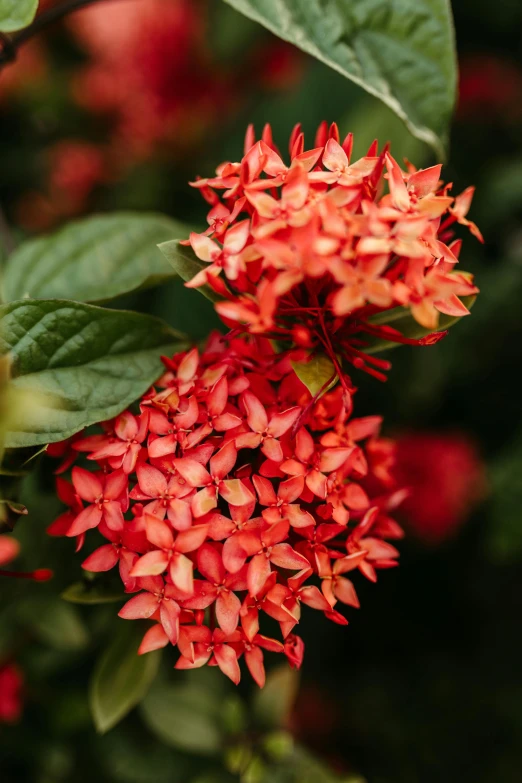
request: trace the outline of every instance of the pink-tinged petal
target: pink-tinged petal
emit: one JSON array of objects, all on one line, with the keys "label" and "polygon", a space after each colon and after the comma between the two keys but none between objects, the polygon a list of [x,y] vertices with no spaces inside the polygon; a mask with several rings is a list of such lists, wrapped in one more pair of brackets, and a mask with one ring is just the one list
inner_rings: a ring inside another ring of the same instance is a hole
[{"label": "pink-tinged petal", "polygon": [[209,537],[214,540],[219,541],[229,537],[236,529],[236,525],[228,518],[220,514],[216,513],[211,518],[209,529]]},{"label": "pink-tinged petal", "polygon": [[212,486],[208,486],[198,492],[192,497],[191,506],[191,511],[194,518],[200,518],[217,507],[217,494],[216,489]]},{"label": "pink-tinged petal", "polygon": [[102,519],[102,511],[97,506],[91,505],[81,511],[75,518],[66,534],[69,537],[80,535],[90,529],[96,528],[100,523]]},{"label": "pink-tinged petal", "polygon": [[270,563],[265,554],[257,554],[251,560],[248,567],[247,577],[248,589],[251,596],[257,596],[262,590],[266,581],[270,575],[271,571]]},{"label": "pink-tinged petal", "polygon": [[248,532],[244,532],[233,535],[225,542],[222,553],[223,563],[227,571],[233,574],[239,571],[244,565],[248,556],[253,554],[261,549],[261,543],[258,535]]},{"label": "pink-tinged petal", "polygon": [[207,410],[212,417],[220,415],[223,411],[227,403],[229,394],[228,389],[228,382],[226,376],[224,376],[217,381],[207,398]]},{"label": "pink-tinged petal", "polygon": [[164,521],[150,514],[146,514],[145,517],[146,532],[147,540],[156,547],[160,549],[168,550],[172,548],[174,543],[174,538],[173,533],[169,525]]},{"label": "pink-tinged petal", "polygon": [[235,442],[237,449],[249,448],[250,449],[256,449],[260,444],[262,439],[262,435],[252,432],[250,433],[242,433],[236,437]]},{"label": "pink-tinged petal", "polygon": [[253,495],[246,485],[239,479],[231,479],[220,482],[219,492],[220,496],[228,503],[234,506],[242,506],[250,502],[255,499]]},{"label": "pink-tinged petal", "polygon": [[336,172],[344,170],[349,164],[348,158],[345,151],[338,142],[333,139],[329,139],[326,143],[323,155],[323,164],[328,170]]},{"label": "pink-tinged petal", "polygon": [[110,570],[117,564],[119,559],[117,550],[111,543],[100,547],[84,560],[82,564],[82,568],[88,571],[97,572],[104,572]]},{"label": "pink-tinged petal", "polygon": [[270,557],[271,562],[275,565],[279,567],[291,570],[299,570],[309,567],[309,562],[305,557],[297,552],[288,543],[280,543],[273,546]]},{"label": "pink-tinged petal", "polygon": [[252,478],[253,483],[257,493],[260,504],[264,506],[271,506],[277,502],[277,497],[272,482],[267,479],[256,474]]},{"label": "pink-tinged petal", "polygon": [[327,486],[327,481],[325,476],[317,470],[312,470],[306,477],[306,485],[314,495],[322,499],[326,498]]},{"label": "pink-tinged petal", "polygon": [[343,603],[354,607],[359,608],[360,604],[353,584],[350,580],[344,577],[336,577],[334,584],[334,592],[336,597]]},{"label": "pink-tinged petal", "polygon": [[288,479],[280,483],[278,490],[278,496],[286,503],[292,503],[299,498],[303,491],[305,484],[304,476],[297,476],[290,479]]},{"label": "pink-tinged petal", "polygon": [[162,600],[160,608],[160,619],[162,627],[170,642],[174,645],[177,643],[179,632],[179,623],[180,607],[174,600]]},{"label": "pink-tinged petal", "polygon": [[223,584],[226,574],[221,555],[213,545],[209,544],[203,544],[198,552],[197,559],[197,565],[198,569],[203,576],[211,582],[217,584]]},{"label": "pink-tinged petal", "polygon": [[82,468],[75,466],[72,470],[72,480],[76,493],[84,500],[90,503],[94,502],[103,495],[103,488],[101,480],[97,475]]},{"label": "pink-tinged petal", "polygon": [[175,544],[175,548],[177,552],[186,553],[197,550],[203,544],[207,537],[208,533],[208,524],[204,524],[194,526],[187,530],[178,533]]},{"label": "pink-tinged petal", "polygon": [[309,191],[309,182],[306,170],[298,164],[292,167],[283,186],[282,195],[282,199],[284,204],[294,210],[301,210],[306,203]]},{"label": "pink-tinged petal", "polygon": [[219,593],[216,602],[216,619],[221,629],[228,635],[233,633],[238,626],[241,603],[238,597],[232,592],[227,590]]},{"label": "pink-tinged petal", "polygon": [[250,235],[250,220],[246,219],[236,224],[227,230],[223,244],[224,249],[227,254],[237,254],[241,252],[245,246]]},{"label": "pink-tinged petal", "polygon": [[135,416],[129,411],[125,411],[116,418],[114,429],[117,436],[123,440],[134,440],[138,432],[138,425]]},{"label": "pink-tinged petal", "polygon": [[293,528],[306,528],[315,525],[315,519],[310,513],[302,510],[299,505],[290,504],[286,508],[284,513],[285,517]]},{"label": "pink-tinged petal", "polygon": [[279,413],[275,414],[271,419],[269,424],[268,431],[274,438],[279,438],[289,430],[297,420],[302,410],[301,406],[296,406]]},{"label": "pink-tinged petal", "polygon": [[303,427],[301,427],[296,434],[296,443],[295,454],[299,460],[305,463],[311,459],[314,453],[314,440],[308,431]]},{"label": "pink-tinged petal", "polygon": [[144,494],[151,498],[157,498],[167,492],[167,480],[164,474],[156,468],[145,463],[138,463],[136,470],[137,476],[140,489]]},{"label": "pink-tinged petal", "polygon": [[262,650],[259,647],[255,646],[245,650],[245,661],[252,677],[256,683],[261,688],[263,688],[266,680],[265,670],[264,667]]},{"label": "pink-tinged petal", "polygon": [[121,504],[117,501],[110,501],[103,504],[103,520],[111,530],[118,531],[123,530],[124,526],[124,519]]},{"label": "pink-tinged petal", "polygon": [[368,496],[361,486],[353,482],[348,484],[343,494],[343,502],[349,509],[356,510],[363,510],[368,508],[369,504]]},{"label": "pink-tinged petal", "polygon": [[337,602],[337,600],[334,594],[333,589],[332,580],[328,578],[322,578],[321,589],[324,595],[325,599],[331,607],[334,607]]},{"label": "pink-tinged petal", "polygon": [[214,654],[219,667],[222,672],[237,685],[240,680],[240,670],[236,654],[232,647],[225,644],[221,644],[215,646]]},{"label": "pink-tinged petal", "polygon": [[217,596],[217,589],[214,585],[207,581],[195,579],[194,578],[193,583],[194,592],[192,596],[183,599],[183,608],[193,610],[202,610],[213,604]]},{"label": "pink-tinged petal", "polygon": [[230,441],[215,454],[210,460],[210,469],[212,476],[223,480],[232,470],[237,460],[237,451],[233,441]]},{"label": "pink-tinged petal", "polygon": [[190,243],[194,252],[199,259],[206,262],[211,262],[220,255],[221,250],[217,244],[207,237],[202,234],[193,233],[190,234]]},{"label": "pink-tinged petal", "polygon": [[354,419],[349,422],[346,430],[348,437],[356,441],[362,440],[377,435],[382,424],[382,416],[368,416],[357,419]]},{"label": "pink-tinged petal", "polygon": [[244,604],[240,612],[241,620],[241,625],[246,637],[251,642],[259,630],[259,613],[257,609],[253,607],[246,608]]},{"label": "pink-tinged petal", "polygon": [[202,645],[199,645],[193,656],[192,660],[182,655],[180,657],[176,663],[174,668],[178,670],[186,670],[200,668],[208,662],[212,654],[206,650],[208,649]]},{"label": "pink-tinged petal", "polygon": [[416,195],[421,198],[436,191],[438,183],[440,179],[442,164],[438,164],[429,168],[417,171],[410,175],[408,179],[408,189]]},{"label": "pink-tinged petal", "polygon": [[188,458],[183,458],[181,459],[174,460],[174,466],[186,482],[192,487],[204,487],[211,483],[211,476],[204,466],[195,460]]},{"label": "pink-tinged petal", "polygon": [[153,615],[158,608],[158,600],[152,593],[146,592],[142,592],[129,600],[122,608],[117,615],[124,619],[134,620],[135,619],[147,619]]},{"label": "pink-tinged petal", "polygon": [[176,530],[181,531],[189,529],[192,524],[192,515],[190,505],[183,500],[175,498],[170,500],[167,512],[168,519]]},{"label": "pink-tinged petal", "polygon": [[388,181],[393,204],[398,209],[402,211],[408,211],[410,207],[410,198],[404,180],[402,172],[396,161],[388,154],[386,154],[386,165],[388,173]]},{"label": "pink-tinged petal", "polygon": [[148,448],[149,456],[154,459],[169,455],[174,455],[177,445],[176,434],[170,434],[164,437],[159,437],[149,443]]},{"label": "pink-tinged petal", "polygon": [[295,476],[301,476],[307,474],[307,468],[302,463],[295,459],[289,459],[284,461],[279,465],[280,471],[288,475]]},{"label": "pink-tinged petal", "polygon": [[154,550],[147,553],[138,559],[134,565],[130,573],[131,577],[157,576],[163,573],[166,569],[168,565],[169,559],[167,554],[160,550]]},{"label": "pink-tinged petal", "polygon": [[238,417],[230,413],[225,413],[218,416],[213,420],[213,428],[218,432],[225,432],[232,429],[236,428],[240,425],[242,420]]},{"label": "pink-tinged petal", "polygon": [[124,457],[122,465],[122,469],[124,473],[128,475],[134,472],[138,459],[140,452],[142,447],[140,443],[131,443]]},{"label": "pink-tinged petal", "polygon": [[[183,383],[188,383],[193,379],[197,371],[199,363],[199,354],[197,348],[194,348],[185,355],[180,364],[177,373],[178,380]],[[217,252],[216,256],[221,252],[216,244],[212,243]]]},{"label": "pink-tinged petal", "polygon": [[194,590],[193,585],[193,566],[192,561],[183,554],[175,553],[171,560],[169,573],[173,583],[179,590],[188,595],[192,595]]},{"label": "pink-tinged petal", "polygon": [[287,520],[282,520],[262,532],[261,537],[263,543],[266,547],[270,547],[286,539],[289,531],[289,524]]},{"label": "pink-tinged petal", "polygon": [[355,447],[350,448],[328,448],[323,451],[320,457],[319,467],[319,471],[325,473],[329,473],[339,469],[347,460],[353,452]]},{"label": "pink-tinged petal", "polygon": [[312,608],[322,611],[329,611],[331,607],[326,599],[316,586],[306,586],[301,589],[299,594],[303,603]]},{"label": "pink-tinged petal", "polygon": [[169,643],[169,639],[163,628],[160,624],[156,624],[147,630],[138,649],[138,654],[142,655],[155,650],[163,648]]},{"label": "pink-tinged petal", "polygon": [[274,438],[270,437],[264,440],[261,447],[262,451],[269,460],[276,463],[280,463],[284,458],[283,450],[279,441]]},{"label": "pink-tinged petal", "polygon": [[345,573],[358,567],[362,561],[364,561],[368,554],[368,550],[364,549],[362,551],[354,553],[343,558],[337,559],[334,564],[334,574],[340,574]]},{"label": "pink-tinged petal", "polygon": [[247,390],[242,394],[241,398],[246,410],[248,424],[253,431],[257,433],[263,433],[266,429],[268,425],[268,419],[266,411],[263,405],[257,397],[251,392]]}]

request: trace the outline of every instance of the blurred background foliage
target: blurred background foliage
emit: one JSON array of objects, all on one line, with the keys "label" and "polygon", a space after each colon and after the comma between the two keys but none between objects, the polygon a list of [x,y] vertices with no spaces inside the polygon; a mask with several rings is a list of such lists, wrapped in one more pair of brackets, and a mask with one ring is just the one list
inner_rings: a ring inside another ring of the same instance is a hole
[{"label": "blurred background foliage", "polygon": [[[484,247],[466,238],[462,255],[464,268],[472,270],[482,291],[473,313],[436,346],[393,351],[393,369],[385,387],[370,378],[358,378],[357,414],[383,413],[389,435],[398,436],[404,469],[419,492],[404,521],[410,534],[401,546],[401,568],[382,574],[377,586],[359,583],[362,611],[351,613],[348,630],[305,613],[301,626],[307,649],[299,690],[293,699],[294,674],[277,672],[261,697],[247,684],[237,690],[213,671],[174,674],[170,657],[165,654],[156,683],[140,707],[106,736],[96,735],[88,708],[89,676],[113,633],[122,633],[113,603],[94,608],[61,602],[59,593],[80,578],[69,540],[48,539],[44,530],[61,510],[52,487],[52,462],[45,460],[23,481],[23,503],[29,510],[15,531],[23,546],[20,568],[55,567],[59,576],[45,585],[3,580],[0,584],[0,667],[15,661],[23,681],[23,718],[0,724],[2,783],[63,783],[95,780],[126,783],[329,782],[374,783],[518,783],[522,761],[522,676],[518,617],[522,606],[522,421],[519,384],[522,353],[522,8],[518,0],[455,0],[454,5],[460,65],[460,100],[452,129],[445,179],[460,189],[473,182],[478,188],[472,214],[487,239]],[[393,154],[421,166],[433,163],[432,151],[410,136],[393,113],[330,70],[279,41],[220,2],[172,0],[173,18],[136,20],[120,27],[109,20],[137,3],[123,0],[103,6],[109,15],[100,21],[101,6],[57,25],[22,50],[20,61],[0,73],[0,244],[5,255],[21,237],[50,230],[81,214],[126,209],[154,210],[198,226],[203,221],[204,205],[186,182],[239,155],[246,124],[272,122],[276,142],[283,148],[294,123],[300,120],[310,140],[320,120],[338,121],[342,132],[354,131],[357,154],[363,154],[374,138],[392,143]],[[208,301],[174,281],[114,303],[159,315],[198,341],[219,324]]]}]

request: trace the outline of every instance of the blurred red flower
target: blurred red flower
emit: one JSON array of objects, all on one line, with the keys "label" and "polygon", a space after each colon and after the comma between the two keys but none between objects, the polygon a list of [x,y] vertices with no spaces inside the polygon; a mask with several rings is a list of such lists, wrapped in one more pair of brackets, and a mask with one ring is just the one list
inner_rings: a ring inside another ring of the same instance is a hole
[{"label": "blurred red flower", "polygon": [[475,446],[467,436],[461,433],[443,434],[420,432],[399,437],[396,442],[396,478],[411,492],[401,506],[401,512],[407,521],[409,530],[424,542],[437,544],[453,536],[467,519],[473,507],[485,495],[486,483],[484,465]]},{"label": "blurred red flower", "polygon": [[21,717],[23,705],[22,695],[23,687],[23,677],[21,672],[18,667],[13,664],[6,664],[0,667],[0,722],[7,723],[13,723],[18,721]]}]

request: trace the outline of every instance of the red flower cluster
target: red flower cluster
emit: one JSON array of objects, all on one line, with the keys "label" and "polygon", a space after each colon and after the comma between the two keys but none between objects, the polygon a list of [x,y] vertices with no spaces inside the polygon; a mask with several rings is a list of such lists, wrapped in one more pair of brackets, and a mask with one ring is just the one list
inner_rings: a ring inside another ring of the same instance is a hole
[{"label": "red flower cluster", "polygon": [[[481,240],[477,227],[466,218],[474,190],[469,188],[456,198],[449,195],[450,186],[440,183],[441,165],[418,171],[409,163],[405,173],[385,148],[379,155],[376,141],[363,159],[351,162],[352,134],[341,143],[337,126],[320,125],[313,150],[305,150],[304,137],[298,124],[290,138],[290,166],[282,160],[273,142],[270,127],[266,126],[261,140],[256,142],[252,126],[247,131],[243,160],[220,165],[215,176],[192,183],[212,206],[208,215],[209,229],[202,234],[192,233],[189,242],[204,268],[186,285],[196,287],[208,284],[223,298],[215,307],[226,324],[327,354],[343,380],[339,358],[380,378],[390,364],[364,354],[365,339],[370,335],[398,342],[426,344],[437,340],[442,334],[419,340],[408,340],[386,323],[385,313],[396,305],[408,307],[416,321],[427,330],[437,330],[440,313],[458,317],[470,312],[459,297],[477,294],[470,274],[456,270],[461,241],[451,241],[450,226],[456,222],[466,225]],[[382,196],[383,178],[387,179],[389,192]]]},{"label": "red flower cluster", "polygon": [[[84,560],[83,568],[99,573],[118,566],[126,592],[135,594],[118,613],[125,619],[149,618],[156,621],[143,638],[141,654],[173,643],[181,654],[176,666],[181,669],[217,664],[235,683],[240,679],[238,660],[242,654],[254,679],[261,687],[264,682],[263,650],[285,653],[292,665],[300,666],[304,643],[293,632],[304,604],[319,610],[336,623],[347,624],[336,603],[359,606],[354,586],[345,574],[356,569],[375,582],[377,569],[394,566],[399,552],[384,539],[401,538],[402,530],[387,514],[402,498],[392,479],[393,444],[378,438],[380,417],[350,418],[344,405],[340,386],[315,401],[293,371],[289,356],[275,355],[268,341],[260,338],[228,339],[213,334],[201,356],[196,349],[165,359],[166,373],[141,400],[139,413],[125,412],[103,426],[104,432],[75,439],[71,447],[76,456],[83,453],[97,468],[72,467],[72,485],[62,477],[57,478],[60,497],[70,508],[50,526],[50,534],[76,536],[80,547],[88,530],[96,528],[107,541]],[[260,618],[263,612],[280,623],[282,642],[260,634]]]}]

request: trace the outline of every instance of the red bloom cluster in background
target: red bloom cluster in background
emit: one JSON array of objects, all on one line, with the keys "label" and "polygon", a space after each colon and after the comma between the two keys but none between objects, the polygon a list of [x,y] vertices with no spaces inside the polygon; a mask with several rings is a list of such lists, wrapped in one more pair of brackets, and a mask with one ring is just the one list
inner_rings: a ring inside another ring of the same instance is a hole
[{"label": "red bloom cluster in background", "polygon": [[454,535],[465,521],[472,509],[484,496],[486,488],[485,468],[475,446],[468,437],[461,433],[443,434],[420,432],[399,436],[396,441],[396,465],[395,470],[398,482],[409,491],[401,507],[401,513],[408,525],[408,529],[418,538],[430,544],[438,544]]},{"label": "red bloom cluster in background", "polygon": [[23,707],[23,677],[18,667],[11,663],[0,665],[0,723],[15,723],[20,719]]},{"label": "red bloom cluster in background", "polygon": [[201,0],[147,0],[147,2],[127,2],[124,9],[112,4],[88,8],[71,17],[69,24],[78,41],[91,58],[76,79],[74,93],[77,102],[92,111],[110,115],[114,118],[115,147],[140,157],[149,153],[160,144],[173,138],[180,149],[184,140],[193,139],[229,104],[230,96],[223,73],[210,56],[206,39],[207,5]]},{"label": "red bloom cluster in background", "polygon": [[[190,235],[190,245],[205,267],[187,285],[194,287],[209,285],[224,299],[215,306],[225,324],[328,355],[348,393],[351,387],[342,370],[340,359],[380,378],[390,364],[363,352],[370,336],[398,342],[428,344],[442,337],[442,333],[411,341],[385,322],[387,311],[396,306],[408,307],[417,323],[431,332],[438,329],[440,312],[455,318],[469,313],[461,298],[477,294],[471,275],[457,270],[460,240],[452,241],[451,225],[457,222],[467,226],[481,240],[479,229],[466,218],[474,194],[471,187],[455,199],[449,193],[451,187],[440,182],[441,165],[418,171],[409,163],[405,173],[385,148],[379,155],[376,141],[363,159],[351,162],[352,134],[341,143],[337,126],[320,125],[313,149],[307,151],[299,124],[290,138],[290,166],[283,161],[274,145],[270,126],[265,127],[262,139],[256,142],[252,126],[247,133],[242,161],[220,165],[215,176],[192,183],[211,205],[206,233]],[[383,178],[387,180],[389,193],[382,195]]]},{"label": "red bloom cluster in background", "polygon": [[[263,650],[285,653],[293,666],[301,665],[304,642],[294,634],[303,604],[323,612],[331,620],[346,625],[337,603],[359,606],[356,590],[346,573],[357,570],[374,582],[377,569],[394,566],[399,552],[385,540],[401,538],[402,530],[388,514],[403,498],[392,477],[394,444],[379,438],[380,417],[351,418],[344,404],[341,386],[314,400],[293,371],[289,355],[276,355],[267,340],[252,337],[228,339],[213,334],[201,356],[196,349],[165,359],[166,373],[140,401],[139,413],[125,412],[103,426],[103,433],[82,436],[71,443],[71,454],[84,454],[92,468],[73,466],[71,483],[59,476],[58,493],[70,509],[52,524],[49,533],[77,537],[80,548],[88,531],[96,528],[106,542],[86,558],[83,568],[99,573],[117,566],[126,592],[135,594],[118,613],[125,619],[149,618],[155,622],[142,640],[141,654],[173,643],[180,652],[177,669],[216,665],[236,683],[240,677],[238,661],[242,654],[257,684],[264,685]],[[280,623],[281,640],[266,637],[261,631],[263,613]]]}]

